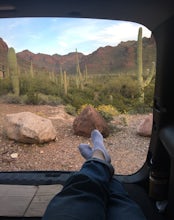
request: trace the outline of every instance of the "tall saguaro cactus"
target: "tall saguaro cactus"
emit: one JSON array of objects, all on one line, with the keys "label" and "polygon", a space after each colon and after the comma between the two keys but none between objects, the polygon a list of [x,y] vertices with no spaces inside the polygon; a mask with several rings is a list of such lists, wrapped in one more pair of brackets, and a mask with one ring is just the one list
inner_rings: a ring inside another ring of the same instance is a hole
[{"label": "tall saguaro cactus", "polygon": [[64,89],[64,78],[63,73],[62,66],[60,66],[60,73],[59,77],[60,85],[60,90]]},{"label": "tall saguaro cactus", "polygon": [[64,82],[64,94],[67,95],[68,93],[68,88],[67,75],[65,70],[63,74]]},{"label": "tall saguaro cactus", "polygon": [[85,82],[87,82],[88,76],[88,71],[86,63],[85,65]]},{"label": "tall saguaro cactus", "polygon": [[150,83],[152,79],[155,74],[155,62],[152,62],[152,68],[147,77],[145,81],[143,78],[143,55],[142,38],[142,27],[140,27],[138,33],[137,50],[137,76],[138,86],[139,98],[139,102],[143,104],[144,102],[144,91],[145,87],[147,87]]},{"label": "tall saguaro cactus", "polygon": [[142,59],[143,61],[142,48],[142,27],[140,27],[138,33],[138,38],[137,53],[137,73],[138,87],[139,97],[139,101],[140,103],[144,103],[144,93],[143,78],[143,63]]},{"label": "tall saguaro cactus", "polygon": [[30,61],[30,74],[32,78],[34,78],[34,74],[33,65],[32,58]]},{"label": "tall saguaro cactus", "polygon": [[76,51],[76,81],[77,87],[81,87],[79,88],[83,90],[83,78],[80,68],[79,60],[78,55],[77,48]]},{"label": "tall saguaro cactus", "polygon": [[17,59],[16,54],[14,48],[12,48],[12,47],[8,49],[8,64],[9,74],[11,78],[13,89],[14,94],[18,96],[19,96],[19,79],[18,70]]}]

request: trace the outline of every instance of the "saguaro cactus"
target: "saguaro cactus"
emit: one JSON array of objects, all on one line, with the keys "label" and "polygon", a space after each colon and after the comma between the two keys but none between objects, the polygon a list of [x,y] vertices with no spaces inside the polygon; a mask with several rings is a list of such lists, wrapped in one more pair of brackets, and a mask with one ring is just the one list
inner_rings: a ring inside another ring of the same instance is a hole
[{"label": "saguaro cactus", "polygon": [[137,51],[137,73],[138,87],[139,97],[139,101],[142,103],[144,103],[144,94],[143,79],[143,63],[142,58],[143,60],[142,53],[142,27],[140,27],[138,33]]},{"label": "saguaro cactus", "polygon": [[19,77],[18,72],[17,61],[16,54],[14,48],[10,47],[12,48],[9,48],[8,53],[8,64],[9,74],[11,78],[12,81],[13,91],[15,95],[19,96]]},{"label": "saguaro cactus", "polygon": [[30,65],[30,74],[33,79],[34,76],[33,63],[31,58]]},{"label": "saguaro cactus", "polygon": [[147,87],[150,83],[155,73],[155,62],[152,62],[152,68],[150,72],[149,70],[149,74],[146,79],[145,81],[143,78],[143,57],[142,40],[142,27],[140,27],[138,33],[137,50],[137,75],[138,87],[139,97],[139,101],[140,103],[144,103],[144,91],[145,87]]},{"label": "saguaro cactus", "polygon": [[60,74],[59,78],[60,82],[60,88],[62,89],[64,84],[64,80],[62,67],[60,65]]},{"label": "saguaro cactus", "polygon": [[64,81],[64,94],[67,95],[68,93],[68,88],[67,75],[65,70],[63,75]]},{"label": "saguaro cactus", "polygon": [[85,82],[87,82],[88,78],[88,71],[86,63],[85,65]]},{"label": "saguaro cactus", "polygon": [[79,88],[83,90],[83,86],[84,88],[83,83],[83,78],[80,68],[79,60],[78,55],[77,48],[76,51],[76,82],[77,86],[81,87]]}]

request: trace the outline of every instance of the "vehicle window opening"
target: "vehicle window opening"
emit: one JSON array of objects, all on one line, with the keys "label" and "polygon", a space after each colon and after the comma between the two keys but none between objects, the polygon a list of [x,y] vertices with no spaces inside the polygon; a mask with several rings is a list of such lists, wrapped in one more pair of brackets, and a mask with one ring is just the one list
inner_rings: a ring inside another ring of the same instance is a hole
[{"label": "vehicle window opening", "polygon": [[[156,45],[150,30],[140,24],[130,22],[92,19],[58,18],[17,18],[9,19],[0,19],[0,120],[4,124],[0,128],[0,171],[47,170],[58,170],[73,171],[79,169],[84,160],[79,154],[77,146],[84,142],[90,142],[90,138],[74,134],[73,125],[74,119],[89,105],[101,114],[109,128],[109,136],[104,139],[105,144],[112,157],[113,164],[118,174],[132,174],[142,167],[146,159],[150,140],[150,131],[136,131],[145,119],[147,123],[151,123],[152,117],[153,96],[156,64]],[[21,112],[28,112],[26,117],[33,117],[29,113],[51,120],[56,133],[52,141],[36,143],[32,138],[17,140],[9,139],[4,125],[7,114],[15,114]]]}]

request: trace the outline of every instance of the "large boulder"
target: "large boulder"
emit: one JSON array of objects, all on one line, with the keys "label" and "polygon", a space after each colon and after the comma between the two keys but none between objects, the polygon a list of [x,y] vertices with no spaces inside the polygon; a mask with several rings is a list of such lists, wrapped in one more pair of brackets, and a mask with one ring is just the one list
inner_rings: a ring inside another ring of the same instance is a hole
[{"label": "large boulder", "polygon": [[107,137],[109,134],[109,129],[107,124],[103,117],[102,117],[100,113],[91,106],[87,106],[75,119],[73,123],[74,134],[81,136],[88,137],[90,137],[91,133],[92,130],[97,129],[102,133],[103,137]]},{"label": "large boulder", "polygon": [[8,138],[24,143],[43,143],[55,140],[56,136],[56,132],[52,124],[51,120],[47,119],[44,118],[30,112],[20,112],[22,113],[8,114],[5,116],[4,125],[4,130]]},{"label": "large boulder", "polygon": [[152,127],[153,119],[152,114],[149,114],[146,118],[142,120],[137,128],[137,133],[141,136],[150,137],[152,132]]}]

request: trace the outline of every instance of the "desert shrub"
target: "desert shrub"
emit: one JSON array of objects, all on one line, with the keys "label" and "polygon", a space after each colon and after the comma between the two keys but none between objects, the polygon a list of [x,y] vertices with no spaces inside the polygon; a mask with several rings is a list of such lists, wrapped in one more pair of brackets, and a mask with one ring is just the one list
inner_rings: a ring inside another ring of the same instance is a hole
[{"label": "desert shrub", "polygon": [[8,94],[8,93],[12,92],[12,84],[10,78],[6,78],[4,79],[0,79],[0,95]]},{"label": "desert shrub", "polygon": [[128,126],[128,119],[125,114],[123,117],[123,114],[120,118],[121,124],[124,126]]},{"label": "desert shrub", "polygon": [[20,96],[16,95],[12,93],[9,93],[3,96],[2,97],[3,102],[10,104],[21,104],[22,102]]},{"label": "desert shrub", "polygon": [[131,107],[132,100],[124,97],[120,94],[119,93],[117,94],[113,94],[113,100],[112,105],[119,111],[117,112],[123,113],[127,112],[129,108],[130,105]]},{"label": "desert shrub", "polygon": [[39,93],[37,93],[33,92],[33,93],[30,92],[25,95],[21,96],[21,102],[24,104],[42,105],[51,105],[53,106],[62,104],[62,100],[61,98],[57,96],[47,95]]},{"label": "desert shrub", "polygon": [[128,112],[130,114],[144,114],[152,112],[152,108],[149,106],[145,104],[141,104],[137,102],[137,104],[136,102]]},{"label": "desert shrub", "polygon": [[38,99],[39,101],[38,97],[38,93],[31,91],[30,90],[27,94],[26,104],[30,104],[37,105],[38,103]]},{"label": "desert shrub", "polygon": [[74,116],[76,115],[76,108],[69,104],[65,106],[65,109],[66,113],[67,113]]},{"label": "desert shrub", "polygon": [[81,105],[77,112],[79,114],[88,106],[92,106],[94,109],[94,106],[90,104],[84,104],[82,105]]},{"label": "desert shrub", "polygon": [[90,92],[89,94],[87,91],[83,91],[75,89],[71,89],[66,96],[62,96],[64,101],[65,101],[66,104],[70,104],[76,108],[77,109],[78,109],[83,105],[86,103],[91,103],[91,100],[93,100],[93,97]]},{"label": "desert shrub", "polygon": [[59,105],[63,103],[62,99],[58,96],[48,95],[48,103],[46,104],[54,106]]},{"label": "desert shrub", "polygon": [[54,83],[50,81],[46,80],[45,81],[41,80],[38,80],[36,85],[37,87],[37,91],[40,93],[47,95],[51,95],[55,96],[53,95],[58,95],[58,86]]},{"label": "desert shrub", "polygon": [[36,76],[33,78],[25,76],[22,76],[20,79],[20,88],[21,94],[26,94],[32,90],[37,93],[39,93],[47,95],[51,95],[53,96],[58,95],[59,91],[60,90],[58,85],[55,84],[57,83],[51,82],[49,78],[43,75],[41,76]]},{"label": "desert shrub", "polygon": [[21,104],[26,104],[27,103],[27,99],[28,99],[27,95],[22,95],[20,96]]},{"label": "desert shrub", "polygon": [[114,106],[110,105],[99,105],[97,108],[97,109],[99,112],[104,111],[102,112],[107,112],[113,116],[118,115],[119,114],[117,110]]},{"label": "desert shrub", "polygon": [[62,104],[62,99],[60,97],[51,95],[47,95],[40,93],[38,95],[38,104],[43,105],[51,105],[53,106]]},{"label": "desert shrub", "polygon": [[152,107],[153,106],[153,102],[154,98],[153,100],[154,94],[154,83],[152,82],[145,90],[145,101],[146,105],[149,105],[147,106]]},{"label": "desert shrub", "polygon": [[113,120],[113,116],[114,116],[119,114],[115,107],[114,107],[111,105],[100,105],[96,108],[101,115],[102,115],[105,120],[109,122],[109,121]]},{"label": "desert shrub", "polygon": [[103,117],[107,122],[111,122],[109,121],[113,120],[113,116],[117,115],[119,114],[115,107],[114,107],[111,105],[100,105],[96,107],[92,106],[94,105],[89,104],[85,104],[81,106],[78,110],[78,114],[80,114],[87,106],[91,106],[97,110]]}]

